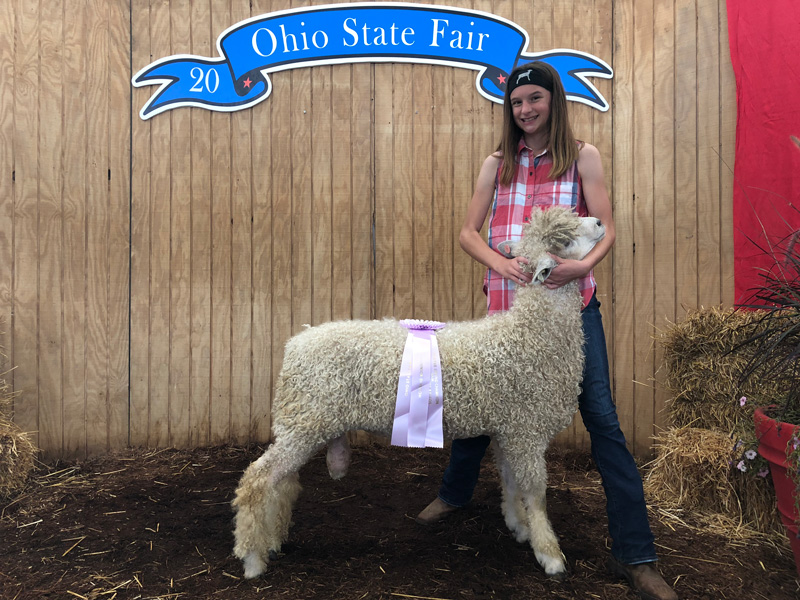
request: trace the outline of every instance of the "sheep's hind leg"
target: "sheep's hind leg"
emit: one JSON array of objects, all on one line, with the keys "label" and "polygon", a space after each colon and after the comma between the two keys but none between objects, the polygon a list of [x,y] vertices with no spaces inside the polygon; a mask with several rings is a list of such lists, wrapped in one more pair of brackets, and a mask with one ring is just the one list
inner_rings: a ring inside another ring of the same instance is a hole
[{"label": "sheep's hind leg", "polygon": [[246,578],[255,578],[266,570],[271,554],[279,552],[288,535],[291,519],[292,509],[301,489],[297,472],[317,449],[311,444],[304,444],[296,438],[289,440],[284,437],[276,440],[263,455],[247,468],[239,483],[233,503],[235,511],[235,539],[234,554],[242,560]]}]

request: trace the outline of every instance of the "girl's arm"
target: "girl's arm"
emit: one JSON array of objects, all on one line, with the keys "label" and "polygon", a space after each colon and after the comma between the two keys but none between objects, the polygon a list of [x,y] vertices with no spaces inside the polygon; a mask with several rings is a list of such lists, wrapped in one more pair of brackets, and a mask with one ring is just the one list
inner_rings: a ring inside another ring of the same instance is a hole
[{"label": "girl's arm", "polygon": [[589,216],[595,217],[601,220],[606,229],[606,236],[581,260],[567,260],[554,257],[559,264],[544,283],[545,287],[554,288],[559,287],[571,281],[585,276],[607,255],[614,243],[616,237],[611,205],[604,178],[602,163],[599,152],[595,147],[585,143],[580,152],[578,162],[578,170],[581,178],[583,192]]},{"label": "girl's arm", "polygon": [[503,277],[518,283],[530,283],[532,275],[522,272],[521,264],[529,262],[524,258],[507,258],[490,248],[480,233],[493,200],[495,189],[495,179],[500,160],[500,156],[496,152],[485,160],[480,171],[473,196],[469,204],[464,222],[459,237],[460,244],[463,250],[483,265],[497,272]]}]

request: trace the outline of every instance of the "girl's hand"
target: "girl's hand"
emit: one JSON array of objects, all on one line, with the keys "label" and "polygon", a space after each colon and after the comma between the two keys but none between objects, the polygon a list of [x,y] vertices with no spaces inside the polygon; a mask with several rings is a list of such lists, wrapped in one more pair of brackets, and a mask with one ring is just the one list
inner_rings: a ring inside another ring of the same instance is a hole
[{"label": "girl's hand", "polygon": [[570,259],[563,259],[557,256],[551,254],[550,256],[558,263],[552,270],[549,276],[542,284],[549,289],[556,289],[574,280],[584,277],[590,271],[582,261]]},{"label": "girl's hand", "polygon": [[504,258],[504,256],[494,268],[501,276],[519,285],[524,285],[532,282],[532,274],[524,272],[522,268],[522,264],[528,264],[529,261],[523,257]]}]

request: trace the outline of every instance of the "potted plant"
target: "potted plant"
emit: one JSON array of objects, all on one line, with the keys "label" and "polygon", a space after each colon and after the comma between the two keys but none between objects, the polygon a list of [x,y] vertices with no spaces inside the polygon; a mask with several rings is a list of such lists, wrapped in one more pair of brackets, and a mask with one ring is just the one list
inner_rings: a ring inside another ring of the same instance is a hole
[{"label": "potted plant", "polygon": [[[779,396],[761,404],[767,404],[754,410],[754,423],[759,455],[768,462],[771,475],[776,492],[779,513],[790,539],[798,572],[800,575],[800,538],[797,533],[800,518],[800,227],[769,248],[759,248],[774,258],[773,267],[760,273],[761,281],[748,301],[739,308],[758,312],[759,316],[753,323],[754,329],[752,335],[739,345],[751,351],[752,356],[742,374],[742,382],[756,377],[769,379],[782,391]],[[800,140],[792,135],[792,140],[800,150]],[[745,465],[741,461],[738,468],[745,470]],[[754,458],[751,451],[747,458]]]}]

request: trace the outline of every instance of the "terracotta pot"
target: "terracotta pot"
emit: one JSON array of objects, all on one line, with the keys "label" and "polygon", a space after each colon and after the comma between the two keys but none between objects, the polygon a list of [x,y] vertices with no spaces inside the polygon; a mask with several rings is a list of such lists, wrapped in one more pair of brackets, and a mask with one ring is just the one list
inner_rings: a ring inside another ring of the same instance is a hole
[{"label": "terracotta pot", "polygon": [[758,453],[768,461],[772,479],[776,493],[778,510],[782,521],[787,530],[794,556],[798,574],[800,575],[800,538],[798,538],[798,515],[795,505],[796,486],[787,472],[788,463],[786,453],[788,443],[800,426],[777,421],[765,414],[763,408],[757,408],[754,413],[755,430],[759,444]]}]

